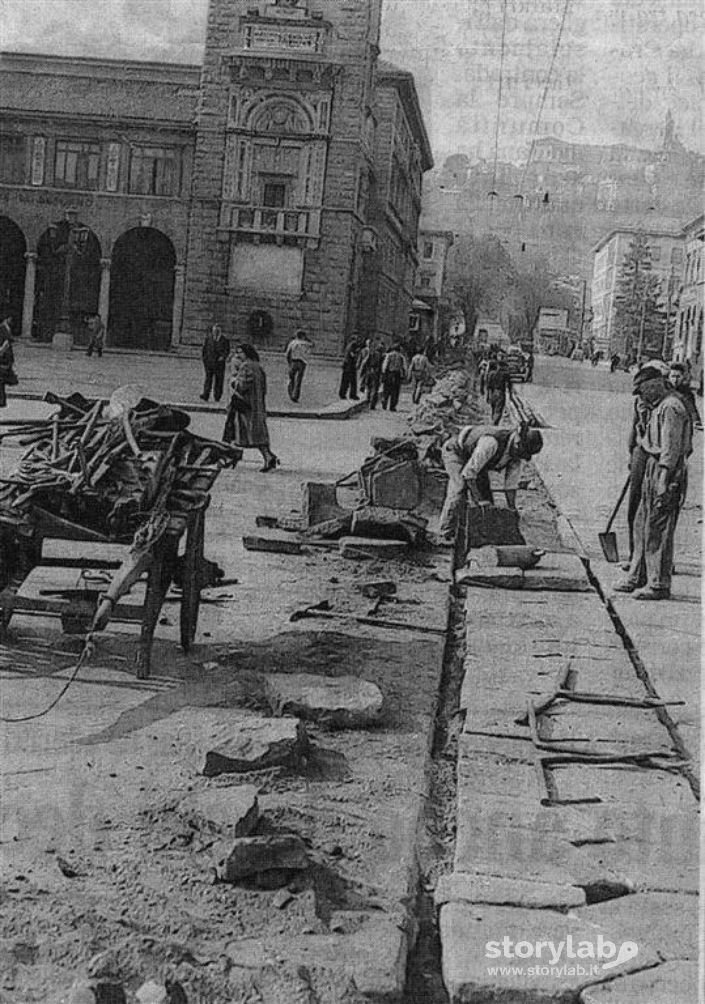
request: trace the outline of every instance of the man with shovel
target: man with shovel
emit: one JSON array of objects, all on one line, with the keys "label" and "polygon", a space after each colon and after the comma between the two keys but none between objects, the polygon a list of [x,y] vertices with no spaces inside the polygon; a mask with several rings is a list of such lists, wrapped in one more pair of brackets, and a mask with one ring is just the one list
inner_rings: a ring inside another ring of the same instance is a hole
[{"label": "man with shovel", "polygon": [[640,441],[646,457],[639,504],[634,526],[634,548],[627,578],[614,587],[617,592],[631,593],[637,600],[660,600],[669,598],[673,565],[673,538],[686,477],[687,458],[692,451],[692,424],[685,405],[668,384],[660,368],[654,365],[646,365],[635,374],[633,392],[650,412]]}]

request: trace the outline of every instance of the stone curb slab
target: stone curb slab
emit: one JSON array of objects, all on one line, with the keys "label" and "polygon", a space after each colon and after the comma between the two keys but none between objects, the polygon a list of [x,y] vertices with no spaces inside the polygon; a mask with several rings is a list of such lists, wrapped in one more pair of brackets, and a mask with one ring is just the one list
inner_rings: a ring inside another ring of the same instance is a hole
[{"label": "stone curb slab", "polygon": [[585,892],[582,888],[565,884],[554,884],[476,874],[454,872],[439,879],[434,895],[434,902],[438,908],[450,902],[465,902],[523,907],[523,908],[565,910],[584,906],[586,902]]},{"label": "stone curb slab", "polygon": [[579,909],[575,915],[589,922],[623,930],[623,940],[632,940],[638,943],[649,941],[657,950],[664,960],[685,959],[697,961],[699,949],[698,940],[698,896],[663,893],[637,893]]},{"label": "stone curb slab", "polygon": [[544,556],[537,567],[525,570],[504,567],[482,568],[472,565],[459,571],[457,575],[457,581],[470,586],[479,586],[531,591],[593,592],[583,565],[577,555],[560,552],[550,552]]},{"label": "stone curb slab", "polygon": [[[579,991],[602,976],[602,966],[597,956],[597,936],[617,944],[620,935],[610,928],[598,932],[592,924],[571,914],[565,915],[554,911],[449,902],[440,909],[443,979],[452,1004],[573,1004]],[[659,963],[659,955],[648,944],[638,945],[638,955],[607,972],[614,976]],[[557,971],[550,972],[550,947],[536,945],[547,942],[562,946],[556,965]],[[503,947],[504,938],[509,939],[509,952],[521,943],[521,956],[507,954]],[[489,972],[492,967],[503,967],[505,971]]]},{"label": "stone curb slab", "polygon": [[694,1004],[698,1000],[699,984],[697,963],[692,961],[674,961],[627,976],[621,977],[613,981],[584,989],[579,998],[580,1004]]}]

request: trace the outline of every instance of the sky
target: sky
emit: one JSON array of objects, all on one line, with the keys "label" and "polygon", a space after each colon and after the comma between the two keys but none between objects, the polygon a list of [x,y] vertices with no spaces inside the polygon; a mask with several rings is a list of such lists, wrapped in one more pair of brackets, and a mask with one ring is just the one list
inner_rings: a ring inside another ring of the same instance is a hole
[{"label": "sky", "polygon": [[[499,128],[496,132],[504,0],[384,0],[382,56],[414,72],[436,163],[457,152],[492,160],[496,138],[499,159],[523,161],[534,135],[555,135],[570,141],[629,144],[654,148],[660,144],[666,113],[670,108],[681,138],[688,148],[705,153],[703,85],[705,10],[702,0],[507,0]],[[197,63],[201,60],[208,0],[0,0],[0,45],[1,49]],[[538,130],[536,120],[566,1],[565,24]]]}]

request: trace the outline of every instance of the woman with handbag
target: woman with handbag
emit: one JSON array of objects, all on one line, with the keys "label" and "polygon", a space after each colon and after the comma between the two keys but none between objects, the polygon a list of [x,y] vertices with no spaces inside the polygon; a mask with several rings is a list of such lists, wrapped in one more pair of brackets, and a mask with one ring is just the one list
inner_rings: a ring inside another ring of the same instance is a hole
[{"label": "woman with handbag", "polygon": [[233,359],[234,371],[230,381],[231,399],[228,408],[223,436],[224,442],[231,442],[241,448],[258,448],[263,457],[264,465],[260,470],[264,473],[274,470],[279,464],[279,460],[271,450],[266,417],[266,375],[260,363],[257,351],[251,344],[242,342],[236,344],[233,351]]},{"label": "woman with handbag", "polygon": [[0,325],[0,409],[7,406],[6,387],[17,385],[18,379],[14,367],[14,356],[12,344],[12,318],[6,317]]}]

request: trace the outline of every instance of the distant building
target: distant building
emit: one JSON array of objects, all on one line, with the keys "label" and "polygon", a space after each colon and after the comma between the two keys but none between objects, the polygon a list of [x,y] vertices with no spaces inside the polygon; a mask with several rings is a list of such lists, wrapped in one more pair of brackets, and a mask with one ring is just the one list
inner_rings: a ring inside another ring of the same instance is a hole
[{"label": "distant building", "polygon": [[698,381],[702,384],[703,358],[703,312],[705,305],[705,214],[701,214],[683,228],[685,263],[682,283],[679,296],[672,355],[675,360],[690,362],[692,370]]},{"label": "distant building", "polygon": [[440,231],[420,229],[418,239],[418,266],[416,272],[414,286],[414,301],[411,308],[409,328],[412,335],[438,338],[438,309],[444,285],[448,252],[453,243],[453,234],[448,231]]},{"label": "distant building", "polygon": [[60,317],[68,315],[75,342],[86,339],[85,316],[97,310],[107,325],[107,345],[158,350],[199,345],[211,324],[221,323],[229,336],[250,339],[261,347],[282,347],[297,326],[307,329],[320,353],[336,355],[352,334],[400,337],[406,334],[416,266],[422,178],[433,162],[412,75],[377,58],[382,0],[315,0],[210,0],[203,66],[3,53],[0,69],[0,306],[24,336],[50,342]]},{"label": "distant building", "polygon": [[669,282],[672,286],[679,281],[683,271],[684,243],[683,232],[679,230],[656,230],[646,231],[633,227],[611,231],[598,242],[594,249],[592,285],[592,334],[596,349],[601,350],[606,357],[615,353],[623,355],[625,350],[623,339],[615,324],[616,308],[615,298],[621,266],[635,236],[640,233],[647,238],[651,251],[652,273],[661,280],[664,299],[668,296]]},{"label": "distant building", "polygon": [[565,308],[541,307],[533,332],[533,343],[535,352],[548,355],[564,354],[568,348],[568,343],[571,338],[571,333],[568,326],[569,318],[569,310]]},{"label": "distant building", "polygon": [[477,320],[475,326],[472,339],[473,347],[478,348],[497,346],[501,348],[506,348],[510,343],[510,339],[500,322],[488,317],[480,316]]}]

